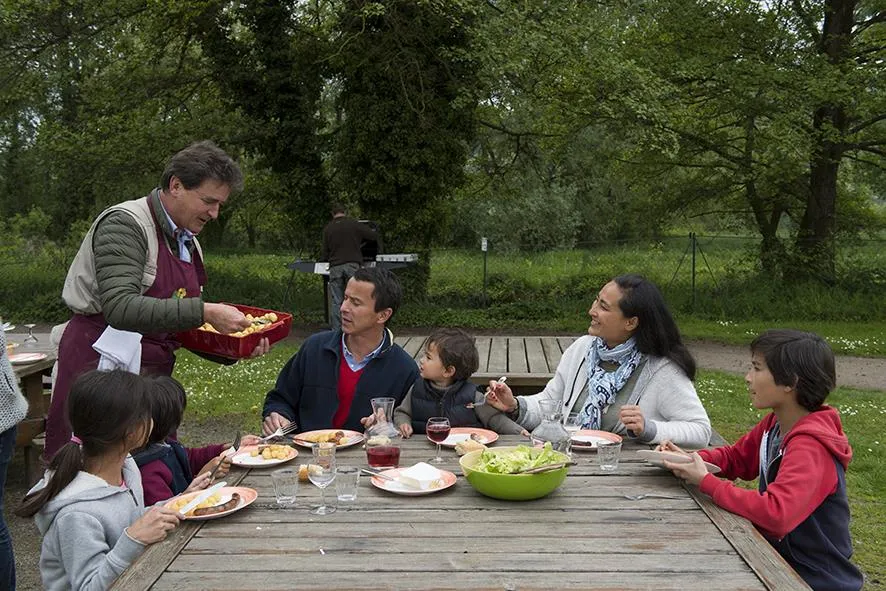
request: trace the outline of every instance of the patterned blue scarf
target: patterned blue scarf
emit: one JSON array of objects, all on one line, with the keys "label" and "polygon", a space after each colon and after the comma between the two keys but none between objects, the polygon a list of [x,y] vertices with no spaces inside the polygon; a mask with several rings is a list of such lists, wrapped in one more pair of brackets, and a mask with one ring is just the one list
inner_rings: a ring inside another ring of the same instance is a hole
[{"label": "patterned blue scarf", "polygon": [[[637,349],[634,337],[613,348],[607,348],[603,340],[595,336],[590,342],[586,356],[588,372],[588,394],[584,407],[579,416],[579,421],[582,429],[600,429],[604,409],[611,404],[619,390],[623,387],[636,368],[643,361],[644,355]],[[598,365],[602,361],[618,363],[618,367],[614,371],[608,372]]]}]

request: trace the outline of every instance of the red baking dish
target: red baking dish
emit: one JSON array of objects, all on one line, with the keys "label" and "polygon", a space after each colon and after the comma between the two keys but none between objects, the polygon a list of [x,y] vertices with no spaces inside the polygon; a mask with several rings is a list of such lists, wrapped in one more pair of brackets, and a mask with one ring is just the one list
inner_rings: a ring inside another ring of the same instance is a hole
[{"label": "red baking dish", "polygon": [[272,311],[279,319],[264,330],[241,337],[232,336],[204,330],[194,329],[176,334],[183,347],[190,350],[235,359],[240,359],[249,357],[261,338],[268,338],[272,344],[285,338],[290,333],[292,321],[292,315],[278,311],[237,304],[228,304],[237,308],[245,314],[250,314],[256,318]]}]

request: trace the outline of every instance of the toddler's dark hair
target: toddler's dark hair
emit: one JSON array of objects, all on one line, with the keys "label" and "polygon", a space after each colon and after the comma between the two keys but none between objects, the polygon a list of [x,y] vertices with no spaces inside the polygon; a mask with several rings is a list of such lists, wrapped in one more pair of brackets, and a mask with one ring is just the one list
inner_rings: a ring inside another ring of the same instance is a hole
[{"label": "toddler's dark hair", "polygon": [[444,367],[451,367],[455,368],[454,381],[468,380],[479,368],[479,357],[474,338],[464,331],[457,328],[438,328],[428,338],[426,346],[430,347],[433,343]]}]

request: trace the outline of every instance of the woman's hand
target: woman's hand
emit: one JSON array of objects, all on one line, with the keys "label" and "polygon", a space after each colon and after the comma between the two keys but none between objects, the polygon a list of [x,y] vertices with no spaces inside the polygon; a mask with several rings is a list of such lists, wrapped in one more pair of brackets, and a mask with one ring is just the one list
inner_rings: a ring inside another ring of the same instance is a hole
[{"label": "woman's hand", "polygon": [[640,436],[644,432],[645,426],[645,420],[642,411],[638,405],[623,405],[619,411],[619,420],[624,424],[626,428],[636,436]]},{"label": "woman's hand", "polygon": [[407,438],[411,437],[413,433],[413,429],[410,423],[404,423],[399,426],[399,430],[402,437]]},{"label": "woman's hand", "polygon": [[703,460],[697,452],[688,455],[692,459],[692,463],[677,463],[666,460],[663,461],[663,465],[674,473],[680,479],[695,485],[699,484],[708,472]]},{"label": "woman's hand", "polygon": [[164,540],[167,536],[168,532],[174,529],[178,524],[182,516],[177,512],[162,506],[157,505],[150,508],[146,513],[127,528],[126,531],[130,538],[136,541],[146,545]]},{"label": "woman's hand", "polygon": [[205,471],[207,472],[203,472],[193,479],[189,486],[185,490],[182,494],[194,492],[205,489],[210,483],[210,471]]},{"label": "woman's hand", "polygon": [[518,407],[517,401],[508,385],[499,381],[491,380],[486,391],[486,402],[495,408],[501,411],[510,413],[515,411]]},{"label": "woman's hand", "polygon": [[240,310],[230,305],[215,303],[204,303],[203,314],[203,321],[211,324],[219,333],[226,334],[230,334],[247,328],[251,323]]},{"label": "woman's hand", "polygon": [[241,436],[240,443],[240,447],[258,445],[262,443],[261,437],[251,434],[247,434]]},{"label": "woman's hand", "polygon": [[269,341],[267,337],[262,337],[259,341],[255,348],[250,355],[249,358],[256,358],[264,355],[268,353],[270,349],[270,345]]}]

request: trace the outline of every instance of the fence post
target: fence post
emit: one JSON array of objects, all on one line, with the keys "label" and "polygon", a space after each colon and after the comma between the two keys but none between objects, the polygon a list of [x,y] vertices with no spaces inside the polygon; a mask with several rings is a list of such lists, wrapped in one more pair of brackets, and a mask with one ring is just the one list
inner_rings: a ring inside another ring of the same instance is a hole
[{"label": "fence post", "polygon": [[697,245],[695,232],[690,232],[690,238],[692,250],[691,267],[691,291],[692,295],[691,304],[691,310],[695,312],[696,296],[696,253]]},{"label": "fence post", "polygon": [[488,242],[486,237],[481,237],[481,249],[483,253],[483,303],[484,307],[488,306],[487,291],[487,285],[488,281],[487,270]]}]

